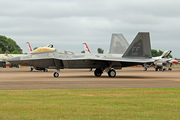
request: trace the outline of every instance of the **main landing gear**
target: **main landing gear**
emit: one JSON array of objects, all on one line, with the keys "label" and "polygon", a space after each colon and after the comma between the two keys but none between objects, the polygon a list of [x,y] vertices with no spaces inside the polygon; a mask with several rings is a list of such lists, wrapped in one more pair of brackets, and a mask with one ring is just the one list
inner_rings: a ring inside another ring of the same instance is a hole
[{"label": "main landing gear", "polygon": [[116,75],[116,71],[114,69],[110,69],[112,70],[109,70],[108,75],[110,77],[115,77]]},{"label": "main landing gear", "polygon": [[[116,75],[116,71],[113,69],[105,69],[105,70],[108,74],[109,77],[115,77]],[[98,68],[94,71],[94,75],[97,77],[100,77],[102,75],[103,71],[103,69],[99,68]]]},{"label": "main landing gear", "polygon": [[168,68],[168,69],[160,67],[157,67],[156,66],[155,71],[159,71],[157,70],[162,71],[166,71],[164,70],[172,71],[172,68]]},{"label": "main landing gear", "polygon": [[94,74],[96,77],[100,77],[102,75],[103,71],[101,68],[97,68],[94,72]]}]

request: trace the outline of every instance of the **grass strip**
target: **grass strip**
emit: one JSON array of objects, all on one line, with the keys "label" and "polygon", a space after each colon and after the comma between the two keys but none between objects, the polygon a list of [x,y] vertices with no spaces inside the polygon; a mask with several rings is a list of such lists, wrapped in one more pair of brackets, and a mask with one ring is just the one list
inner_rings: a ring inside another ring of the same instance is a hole
[{"label": "grass strip", "polygon": [[164,120],[169,119],[180,119],[180,88],[153,88],[141,89],[136,89],[69,89],[47,90],[14,90],[0,91],[0,119],[7,120],[28,120],[32,119],[36,120],[57,119],[63,120],[64,119],[80,120],[82,119],[93,120],[100,119],[104,120],[109,119],[141,119],[145,120],[148,119]]}]

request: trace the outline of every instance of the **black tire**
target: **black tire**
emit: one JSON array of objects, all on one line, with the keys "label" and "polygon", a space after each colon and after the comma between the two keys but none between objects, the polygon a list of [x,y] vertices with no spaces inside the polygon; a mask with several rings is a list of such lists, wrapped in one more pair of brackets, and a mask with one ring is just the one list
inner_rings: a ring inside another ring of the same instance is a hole
[{"label": "black tire", "polygon": [[158,68],[155,68],[155,71],[158,71]]},{"label": "black tire", "polygon": [[170,68],[167,69],[170,71],[172,71],[172,69]]},{"label": "black tire", "polygon": [[113,69],[109,71],[108,74],[109,77],[115,77],[116,75],[116,71]]},{"label": "black tire", "polygon": [[94,75],[97,77],[100,77],[102,74],[103,73],[101,69],[97,69],[94,71]]},{"label": "black tire", "polygon": [[54,77],[59,77],[59,73],[57,72],[55,72],[54,75]]}]

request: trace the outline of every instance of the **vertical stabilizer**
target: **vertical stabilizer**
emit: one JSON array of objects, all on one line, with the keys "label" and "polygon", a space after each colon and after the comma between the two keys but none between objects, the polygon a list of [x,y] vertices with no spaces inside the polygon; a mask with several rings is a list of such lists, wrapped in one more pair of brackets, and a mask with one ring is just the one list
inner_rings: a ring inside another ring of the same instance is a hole
[{"label": "vertical stabilizer", "polygon": [[110,47],[109,52],[109,54],[123,54],[126,50],[128,48],[129,44],[123,35],[124,34],[117,34],[113,33],[112,35]]},{"label": "vertical stabilizer", "polygon": [[124,57],[134,57],[138,58],[141,57],[150,58],[152,57],[151,52],[151,46],[149,32],[139,32],[135,38],[126,51],[123,56]]}]

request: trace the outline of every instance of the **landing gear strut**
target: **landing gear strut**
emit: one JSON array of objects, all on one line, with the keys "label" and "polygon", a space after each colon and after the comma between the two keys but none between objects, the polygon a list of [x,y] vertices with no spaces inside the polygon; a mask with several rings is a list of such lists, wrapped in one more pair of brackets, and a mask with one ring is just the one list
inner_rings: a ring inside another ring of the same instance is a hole
[{"label": "landing gear strut", "polygon": [[33,67],[30,67],[30,71],[32,72],[33,71]]}]

